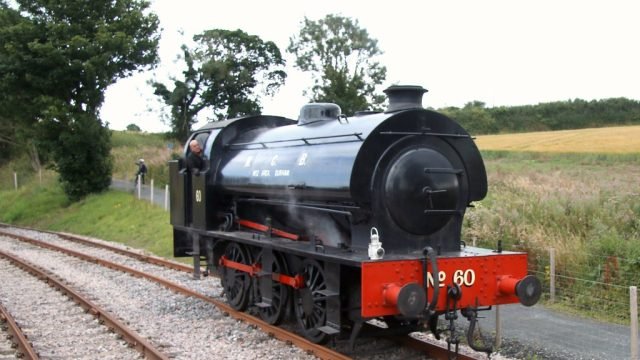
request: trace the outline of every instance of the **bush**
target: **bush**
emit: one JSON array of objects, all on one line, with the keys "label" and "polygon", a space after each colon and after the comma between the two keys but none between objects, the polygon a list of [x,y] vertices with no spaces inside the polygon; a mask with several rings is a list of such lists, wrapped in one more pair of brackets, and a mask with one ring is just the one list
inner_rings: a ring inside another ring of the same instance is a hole
[{"label": "bush", "polygon": [[73,119],[66,121],[51,121],[42,126],[45,140],[44,147],[51,152],[55,169],[60,173],[60,181],[64,191],[70,200],[76,201],[89,194],[107,190],[111,182],[112,160],[110,153],[111,147],[109,130],[102,126],[101,121],[92,115],[86,113],[74,114]]}]

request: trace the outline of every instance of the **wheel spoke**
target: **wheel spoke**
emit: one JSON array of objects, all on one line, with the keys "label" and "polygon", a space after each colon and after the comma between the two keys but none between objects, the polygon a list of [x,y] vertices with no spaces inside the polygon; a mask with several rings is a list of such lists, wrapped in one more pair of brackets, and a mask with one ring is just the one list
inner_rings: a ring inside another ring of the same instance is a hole
[{"label": "wheel spoke", "polygon": [[312,268],[311,270],[310,268],[310,275],[311,279],[309,288],[314,289],[314,290],[318,288],[317,282],[319,281],[320,274],[319,272]]}]

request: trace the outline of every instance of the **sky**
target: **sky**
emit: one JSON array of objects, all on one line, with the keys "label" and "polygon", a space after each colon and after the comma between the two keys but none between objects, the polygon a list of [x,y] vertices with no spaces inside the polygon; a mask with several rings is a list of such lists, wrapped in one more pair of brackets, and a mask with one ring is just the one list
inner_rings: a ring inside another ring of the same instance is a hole
[{"label": "sky", "polygon": [[[387,78],[381,89],[394,84],[423,86],[430,91],[423,98],[423,106],[438,108],[450,106],[461,107],[473,100],[485,102],[489,106],[511,106],[577,99],[592,100],[620,97],[640,100],[640,0],[581,1],[565,0],[507,1],[490,0],[478,1],[433,0],[388,2],[384,1],[330,0],[311,1],[263,0],[151,0],[151,10],[158,15],[162,29],[159,51],[160,67],[118,81],[107,90],[101,116],[111,129],[122,130],[132,123],[149,132],[169,131],[169,127],[162,123],[159,103],[147,81],[153,78],[166,82],[172,76],[178,76],[183,68],[176,60],[181,46],[195,35],[209,29],[241,29],[266,41],[273,41],[280,49],[287,61],[287,82],[273,97],[262,98],[263,114],[287,116],[296,119],[301,106],[309,101],[301,94],[312,85],[310,76],[294,68],[294,57],[286,52],[291,37],[298,33],[305,17],[315,21],[329,14],[339,14],[358,21],[378,43],[384,54],[377,59],[387,67]],[[205,116],[201,116],[197,127],[207,121]]]}]

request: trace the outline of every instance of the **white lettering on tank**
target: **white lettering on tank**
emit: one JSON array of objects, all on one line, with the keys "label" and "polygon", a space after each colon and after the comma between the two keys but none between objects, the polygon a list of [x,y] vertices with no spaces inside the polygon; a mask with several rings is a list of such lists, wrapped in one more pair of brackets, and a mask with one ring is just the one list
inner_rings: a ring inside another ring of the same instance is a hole
[{"label": "white lettering on tank", "polygon": [[244,166],[245,167],[250,167],[252,163],[253,159],[253,156],[248,156],[245,161]]},{"label": "white lettering on tank", "polygon": [[276,171],[275,169],[275,174],[273,174],[277,177],[282,176],[290,176],[290,170],[288,169],[277,169]]},{"label": "white lettering on tank", "polygon": [[303,153],[302,152],[298,158],[297,163],[298,166],[306,166],[306,162],[308,155],[308,153],[304,152]]},{"label": "white lettering on tank", "polygon": [[278,155],[275,155],[271,160],[270,164],[271,166],[275,166],[277,165]]}]

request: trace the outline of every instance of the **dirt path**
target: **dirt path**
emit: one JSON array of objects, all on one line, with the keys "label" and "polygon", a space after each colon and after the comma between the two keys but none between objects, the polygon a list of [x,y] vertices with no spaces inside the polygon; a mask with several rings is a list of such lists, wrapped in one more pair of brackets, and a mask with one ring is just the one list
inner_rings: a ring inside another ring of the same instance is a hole
[{"label": "dirt path", "polygon": [[[545,308],[539,305],[529,308],[516,304],[501,306],[500,313],[502,325],[502,353],[507,356],[526,359],[630,359],[630,326],[614,325],[569,315]],[[483,314],[486,318],[481,320],[481,326],[484,334],[495,334],[495,309]]]}]

